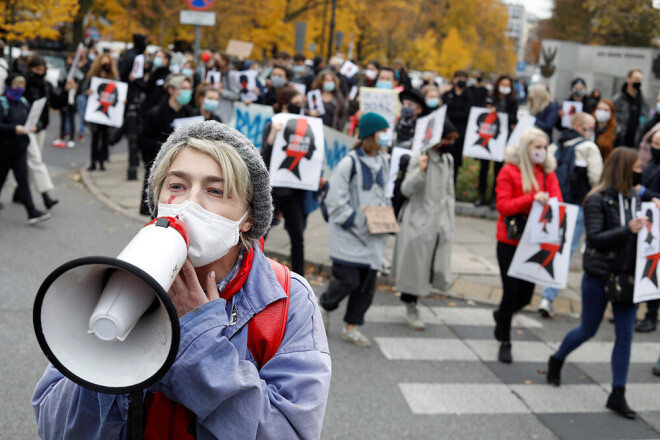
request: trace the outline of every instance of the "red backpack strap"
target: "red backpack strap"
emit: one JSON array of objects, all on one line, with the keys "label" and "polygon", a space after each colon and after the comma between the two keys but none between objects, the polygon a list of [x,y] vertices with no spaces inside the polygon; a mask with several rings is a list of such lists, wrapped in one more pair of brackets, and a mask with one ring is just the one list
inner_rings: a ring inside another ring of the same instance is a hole
[{"label": "red backpack strap", "polygon": [[274,302],[270,304],[263,310],[255,315],[248,323],[248,347],[257,364],[259,370],[275,355],[279,348],[284,337],[288,315],[288,310],[290,290],[290,272],[287,267],[268,258],[268,260],[276,276],[279,283],[286,294],[286,298]]},{"label": "red backpack strap", "polygon": [[196,418],[195,414],[182,405],[169,399],[160,391],[155,393],[148,392],[145,400],[146,414],[146,424],[142,440],[195,440]]}]

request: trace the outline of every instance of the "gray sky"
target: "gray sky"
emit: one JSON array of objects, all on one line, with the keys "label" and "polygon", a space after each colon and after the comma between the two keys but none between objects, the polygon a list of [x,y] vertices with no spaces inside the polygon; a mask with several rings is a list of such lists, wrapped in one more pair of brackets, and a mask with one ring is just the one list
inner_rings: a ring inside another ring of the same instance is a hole
[{"label": "gray sky", "polygon": [[516,3],[524,5],[527,12],[533,13],[535,15],[543,19],[545,18],[549,18],[551,15],[552,8],[554,4],[553,0],[508,0],[512,3]]}]

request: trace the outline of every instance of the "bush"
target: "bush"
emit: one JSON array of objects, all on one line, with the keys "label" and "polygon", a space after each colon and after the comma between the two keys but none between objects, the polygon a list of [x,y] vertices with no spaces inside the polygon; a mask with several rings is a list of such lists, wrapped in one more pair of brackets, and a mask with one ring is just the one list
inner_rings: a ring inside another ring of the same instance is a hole
[{"label": "bush", "polygon": [[[464,157],[462,166],[459,168],[456,189],[456,201],[473,202],[478,198],[478,184],[480,165],[480,161],[481,160],[469,157]],[[493,166],[492,163],[489,167],[488,180],[488,186],[486,194],[486,201],[490,203],[490,197],[492,193],[493,181]]]}]

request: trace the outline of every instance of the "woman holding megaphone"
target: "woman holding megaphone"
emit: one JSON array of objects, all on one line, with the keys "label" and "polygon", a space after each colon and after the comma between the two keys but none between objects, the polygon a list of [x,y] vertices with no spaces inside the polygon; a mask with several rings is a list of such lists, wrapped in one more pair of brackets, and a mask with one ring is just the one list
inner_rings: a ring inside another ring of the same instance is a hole
[{"label": "woman holding megaphone", "polygon": [[[272,203],[268,172],[255,147],[236,130],[214,120],[187,125],[174,132],[160,150],[152,167],[148,188],[150,210],[158,216],[176,217],[185,224],[190,236],[188,256],[168,293],[179,317],[180,342],[177,356],[169,371],[145,391],[145,429],[136,438],[152,439],[279,438],[319,438],[328,395],[331,367],[326,335],[313,291],[303,277],[291,273],[289,286],[279,280],[280,273],[264,255],[258,243],[271,224]],[[130,419],[132,405],[128,394],[104,394],[79,386],[50,365],[34,391],[33,402],[40,437],[48,438],[119,439],[134,431],[136,423]],[[258,319],[272,304],[289,303],[283,318],[269,321]],[[257,336],[257,331],[265,333],[284,330],[279,346]],[[257,346],[265,341],[266,350]]]}]

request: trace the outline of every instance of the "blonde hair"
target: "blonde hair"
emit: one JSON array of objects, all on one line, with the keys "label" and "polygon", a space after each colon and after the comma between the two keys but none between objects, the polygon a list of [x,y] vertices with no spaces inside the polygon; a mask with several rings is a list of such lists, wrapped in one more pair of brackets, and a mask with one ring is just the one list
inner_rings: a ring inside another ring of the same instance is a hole
[{"label": "blonde hair", "polygon": [[551,100],[551,96],[547,89],[545,85],[541,84],[537,84],[532,86],[528,93],[529,107],[529,113],[534,116],[538,114],[546,108],[550,104]]},{"label": "blonde hair", "polygon": [[[519,161],[518,165],[521,172],[522,187],[524,193],[528,193],[533,190],[538,191],[539,187],[533,171],[533,165],[528,150],[533,141],[540,138],[545,140],[548,144],[549,139],[546,133],[539,129],[535,128],[531,128],[524,132],[521,137],[517,150]],[[556,161],[553,156],[546,154],[546,158],[543,164],[544,173],[552,172],[556,166]]]},{"label": "blonde hair", "polygon": [[[246,164],[235,148],[223,142],[214,140],[191,138],[175,145],[165,153],[162,159],[157,163],[157,167],[151,170],[153,194],[153,204],[157,207],[164,181],[171,166],[178,154],[186,148],[190,148],[209,156],[217,162],[221,169],[223,175],[224,193],[223,197],[233,198],[242,203],[244,207],[248,212],[248,219],[253,218],[250,209],[253,193],[253,188],[248,168]],[[245,238],[241,231],[240,242],[245,249],[250,249],[252,245],[251,241]]]}]

